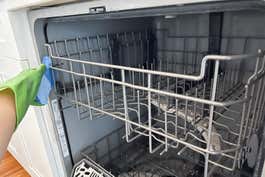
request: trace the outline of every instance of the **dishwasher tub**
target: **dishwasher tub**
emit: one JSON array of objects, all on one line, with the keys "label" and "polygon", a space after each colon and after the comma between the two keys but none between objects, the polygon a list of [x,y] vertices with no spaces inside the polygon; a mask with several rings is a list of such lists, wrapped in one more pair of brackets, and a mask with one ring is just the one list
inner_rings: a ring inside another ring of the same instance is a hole
[{"label": "dishwasher tub", "polygon": [[[212,34],[208,27],[212,25],[211,14],[180,15],[180,17],[172,15],[165,16],[136,18],[106,19],[95,20],[85,16],[79,17],[47,19],[45,30],[45,44],[40,43],[40,52],[50,56],[53,62],[52,67],[55,86],[51,99],[57,99],[62,118],[65,122],[64,128],[67,133],[67,140],[70,153],[70,160],[73,165],[83,158],[90,162],[104,176],[197,176],[211,176],[222,175],[239,176],[241,169],[247,161],[246,155],[249,151],[247,144],[256,133],[260,136],[264,122],[264,56],[263,47],[265,38],[254,33],[239,35],[229,34],[229,16],[256,13],[251,11],[241,12],[224,12],[222,25],[218,34]],[[177,29],[174,24],[191,27],[184,30]],[[195,21],[198,29],[192,29]],[[85,28],[87,27],[88,35],[84,35]],[[62,34],[55,33],[62,29]],[[181,171],[175,170],[179,168],[186,169]]]}]

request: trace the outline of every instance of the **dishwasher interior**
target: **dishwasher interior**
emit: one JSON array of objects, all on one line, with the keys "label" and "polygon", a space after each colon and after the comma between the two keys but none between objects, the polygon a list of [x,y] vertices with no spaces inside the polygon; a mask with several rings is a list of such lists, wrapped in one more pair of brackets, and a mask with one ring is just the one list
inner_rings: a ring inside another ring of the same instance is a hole
[{"label": "dishwasher interior", "polygon": [[[92,18],[88,15],[42,19],[36,22],[35,33],[37,40],[40,56],[49,55],[53,62],[52,67],[55,86],[51,99],[57,99],[66,135],[66,140],[69,150],[69,174],[73,168],[72,176],[107,176],[134,177],[138,176],[149,177],[167,177],[171,176],[186,177],[212,176],[216,177],[229,176],[253,176],[257,167],[257,155],[260,150],[259,145],[262,139],[264,120],[264,70],[265,26],[264,22],[265,13],[249,10],[210,13],[121,18],[112,19],[107,16],[103,18]],[[86,165],[90,167],[88,171],[84,169]]]}]

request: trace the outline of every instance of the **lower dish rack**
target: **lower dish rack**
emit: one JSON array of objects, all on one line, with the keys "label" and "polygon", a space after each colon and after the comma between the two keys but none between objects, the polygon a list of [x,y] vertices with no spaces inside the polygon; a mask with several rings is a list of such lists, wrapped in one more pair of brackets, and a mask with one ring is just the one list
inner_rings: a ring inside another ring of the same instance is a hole
[{"label": "lower dish rack", "polygon": [[[108,134],[84,149],[81,153],[84,158],[96,162],[104,167],[111,172],[110,176],[112,175],[122,177],[133,176],[131,177],[141,176],[146,177],[157,176],[186,176],[192,173],[195,166],[197,166],[197,163],[191,161],[195,156],[190,155],[185,158],[180,156],[175,156],[175,151],[169,150],[167,154],[159,155],[159,153],[150,154],[148,151],[148,143],[146,143],[146,137],[143,136],[131,143],[127,143],[123,137],[125,129],[121,127]],[[110,140],[119,141],[114,147],[109,144]],[[107,148],[102,151],[102,145]],[[183,171],[177,169],[185,167]]]},{"label": "lower dish rack", "polygon": [[[264,80],[264,52],[260,51],[253,55],[206,55],[196,67],[200,72],[194,72],[194,68],[181,74],[165,70],[169,64],[165,65],[163,59],[135,66],[127,66],[96,62],[71,58],[71,57],[55,55],[50,44],[46,44],[50,56],[53,61],[52,69],[56,82],[55,95],[68,101],[76,108],[78,119],[96,119],[108,116],[124,122],[124,138],[128,144],[144,137],[145,142],[148,147],[148,152],[160,156],[169,153],[170,149],[177,149],[177,156],[190,150],[203,157],[204,177],[208,176],[217,167],[227,170],[232,171],[241,166],[246,143],[253,133],[257,132],[261,127],[264,116],[264,98],[265,90],[262,84]],[[253,70],[246,72],[241,64],[248,60],[256,61]],[[208,72],[210,66],[213,72]]]}]

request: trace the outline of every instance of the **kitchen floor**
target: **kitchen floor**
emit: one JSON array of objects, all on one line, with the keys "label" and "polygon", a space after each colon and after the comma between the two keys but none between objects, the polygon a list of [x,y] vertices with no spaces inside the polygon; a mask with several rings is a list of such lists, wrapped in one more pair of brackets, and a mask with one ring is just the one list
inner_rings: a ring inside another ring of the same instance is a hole
[{"label": "kitchen floor", "polygon": [[8,151],[4,156],[4,157],[0,163],[0,177],[30,177],[30,176],[16,160]]}]

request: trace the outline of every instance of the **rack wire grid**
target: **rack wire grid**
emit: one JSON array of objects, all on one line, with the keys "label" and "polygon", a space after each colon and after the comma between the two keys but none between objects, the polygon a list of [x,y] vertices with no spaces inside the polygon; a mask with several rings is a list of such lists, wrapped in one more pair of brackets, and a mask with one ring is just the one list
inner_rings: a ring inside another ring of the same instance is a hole
[{"label": "rack wire grid", "polygon": [[[195,172],[195,168],[199,169],[203,169],[203,167],[198,165],[198,161],[194,161],[194,159],[198,159],[198,154],[191,154],[189,151],[185,157],[180,156],[176,156],[175,150],[172,149],[160,156],[158,151],[152,154],[148,153],[147,151],[148,144],[146,140],[148,137],[143,136],[139,138],[131,143],[127,143],[123,137],[126,128],[122,127],[115,130],[103,137],[98,140],[87,147],[81,152],[82,156],[86,159],[92,159],[99,164],[105,167],[109,171],[111,171],[114,176],[125,177],[129,176],[133,177],[140,176],[146,177],[153,176],[186,176]],[[184,170],[177,170],[179,169],[186,169]]]},{"label": "rack wire grid", "polygon": [[[55,94],[59,97],[70,102],[76,109],[78,119],[92,119],[101,118],[107,115],[124,122],[125,128],[125,139],[129,143],[143,136],[148,138],[149,150],[151,154],[157,152],[161,155],[168,152],[170,148],[178,149],[179,156],[189,149],[204,156],[204,177],[206,177],[217,167],[231,171],[241,167],[243,157],[242,152],[248,138],[262,127],[264,115],[264,77],[264,52],[260,50],[255,54],[225,55],[209,55],[204,51],[200,51],[199,45],[201,40],[209,39],[209,36],[173,36],[174,40],[180,41],[195,40],[196,47],[194,51],[186,49],[172,51],[159,49],[157,56],[151,57],[152,32],[147,30],[138,32],[126,32],[100,35],[55,41],[45,44],[53,63],[52,68],[55,79]],[[236,37],[222,37],[229,44]],[[238,37],[243,40],[246,45],[250,37]],[[164,54],[169,52],[173,53],[170,57]]]}]

